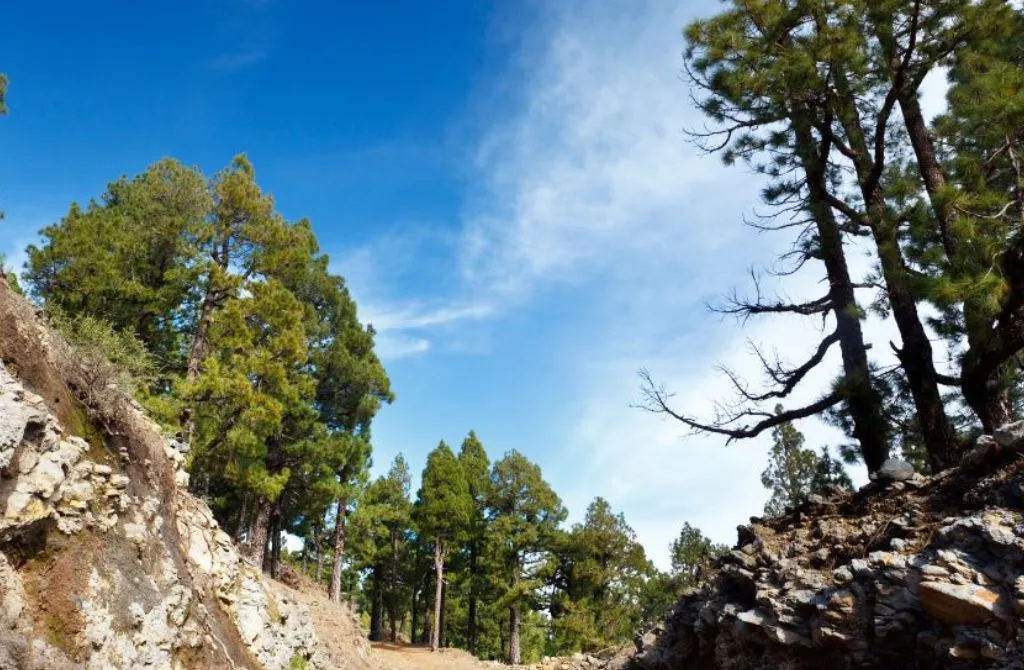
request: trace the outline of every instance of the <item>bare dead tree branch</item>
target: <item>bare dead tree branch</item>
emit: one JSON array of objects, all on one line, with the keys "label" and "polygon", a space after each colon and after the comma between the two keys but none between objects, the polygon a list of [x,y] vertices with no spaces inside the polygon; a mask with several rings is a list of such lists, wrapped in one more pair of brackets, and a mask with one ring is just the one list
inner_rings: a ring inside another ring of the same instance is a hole
[{"label": "bare dead tree branch", "polygon": [[[833,392],[808,405],[776,413],[771,413],[754,410],[746,410],[729,417],[719,417],[712,423],[702,422],[677,412],[669,404],[674,394],[667,392],[664,387],[655,383],[647,369],[641,369],[638,373],[642,381],[641,391],[643,399],[638,407],[653,413],[666,415],[682,423],[698,433],[709,433],[727,436],[729,444],[735,440],[756,437],[765,431],[787,422],[816,415],[842,402],[842,396],[837,392]],[[760,419],[752,424],[731,425],[747,419]]]}]

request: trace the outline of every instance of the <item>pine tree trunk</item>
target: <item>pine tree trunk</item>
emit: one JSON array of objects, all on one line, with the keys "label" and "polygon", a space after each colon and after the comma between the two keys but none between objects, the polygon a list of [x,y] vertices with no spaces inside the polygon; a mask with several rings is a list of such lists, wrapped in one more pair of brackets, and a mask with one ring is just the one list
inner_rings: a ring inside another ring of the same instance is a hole
[{"label": "pine tree trunk", "polygon": [[375,641],[381,641],[383,637],[382,631],[383,627],[383,600],[379,572],[379,567],[375,567],[373,573],[371,580],[371,611],[370,634],[370,640]]},{"label": "pine tree trunk", "polygon": [[520,646],[520,613],[518,605],[514,605],[510,610],[509,656],[509,662],[513,665],[517,665],[521,663]]},{"label": "pine tree trunk", "polygon": [[398,579],[397,574],[398,552],[398,534],[396,530],[392,530],[391,534],[392,554],[389,567],[388,612],[391,622],[391,643],[397,643],[397,624],[396,620]]},{"label": "pine tree trunk", "polygon": [[337,515],[334,536],[334,551],[329,592],[329,599],[334,602],[341,602],[341,589],[343,562],[346,538],[345,517],[348,502],[344,499],[339,499],[337,506]]},{"label": "pine tree trunk", "polygon": [[418,586],[414,586],[411,592],[411,601],[410,605],[411,613],[411,627],[409,639],[413,643],[417,642],[418,614],[419,607],[418,596],[420,590]]},{"label": "pine tree trunk", "polygon": [[318,535],[315,535],[316,566],[314,576],[314,581],[317,585],[321,584],[323,573],[324,552],[323,550],[322,541]]},{"label": "pine tree trunk", "polygon": [[439,629],[440,644],[441,648],[447,648],[448,646],[447,626],[446,622],[447,614],[447,601],[448,585],[447,580],[444,580],[442,584],[441,603],[441,613]]},{"label": "pine tree trunk", "polygon": [[430,615],[428,595],[432,584],[433,571],[427,570],[424,576],[424,588],[422,589],[423,611],[423,632],[420,641],[423,644],[429,644],[432,637],[432,626],[431,628],[432,619]]},{"label": "pine tree trunk", "polygon": [[506,617],[503,615],[499,621],[498,629],[499,635],[499,648],[500,654],[506,658],[509,658],[506,643]]},{"label": "pine tree trunk", "polygon": [[796,149],[806,176],[809,190],[808,209],[815,222],[818,234],[818,240],[829,283],[829,298],[832,312],[835,318],[843,366],[843,382],[846,389],[846,404],[852,420],[854,437],[859,442],[862,455],[869,472],[877,471],[889,456],[889,439],[880,396],[872,383],[867,351],[860,320],[860,312],[847,262],[840,228],[831,209],[825,202],[825,169],[815,148],[815,142],[806,110],[797,108],[793,116],[793,125],[796,141]]},{"label": "pine tree trunk", "polygon": [[470,654],[475,656],[477,648],[477,598],[476,589],[478,576],[477,575],[477,552],[475,542],[471,542],[469,549],[470,554],[469,563],[469,584],[468,605],[467,628],[467,647]]},{"label": "pine tree trunk", "polygon": [[[915,153],[918,170],[924,184],[937,220],[942,244],[948,260],[955,263],[959,256],[960,246],[953,232],[954,214],[941,193],[947,186],[947,181],[937,156],[929,129],[921,109],[916,90],[908,90],[904,88],[899,91],[898,99],[905,126]],[[983,375],[984,381],[972,376],[966,365],[961,369],[961,389],[968,404],[979,418],[986,432],[990,432],[1000,425],[1012,420],[1011,402],[1006,388],[1001,388],[991,379],[998,374],[991,373]],[[984,350],[991,340],[992,320],[982,315],[976,306],[967,301],[963,307],[966,336],[969,351]],[[973,358],[965,357],[965,363]]]},{"label": "pine tree trunk", "polygon": [[[904,263],[899,246],[898,234],[892,223],[879,218],[873,229],[893,316],[904,344],[897,354],[906,375],[917,412],[921,432],[933,473],[955,464],[956,438],[946,415],[934,366],[931,342],[920,319],[907,268]],[[871,207],[877,212],[885,205],[877,198]]]},{"label": "pine tree trunk", "polygon": [[248,513],[248,506],[250,499],[250,495],[247,491],[242,498],[237,525],[234,535],[234,540],[236,544],[240,542],[244,533],[246,525]]},{"label": "pine tree trunk", "polygon": [[281,515],[280,500],[274,505],[271,539],[271,546],[269,572],[273,579],[280,579],[281,547],[281,535],[282,531],[281,524]]},{"label": "pine tree trunk", "polygon": [[262,567],[264,562],[271,518],[272,504],[261,498],[257,502],[257,511],[256,516],[247,534],[245,546],[245,553],[254,565]]},{"label": "pine tree trunk", "polygon": [[[186,380],[192,382],[198,375],[200,366],[204,357],[209,329],[218,300],[212,287],[208,287],[201,308],[195,334],[187,361]],[[194,410],[191,404],[185,403],[182,408],[179,420],[182,426],[183,438],[186,443],[192,443],[194,431]]]},{"label": "pine tree trunk", "polygon": [[199,369],[205,352],[206,342],[214,311],[219,300],[213,287],[208,287],[200,311],[200,315],[187,362],[186,379],[192,382],[198,375]]},{"label": "pine tree trunk", "polygon": [[958,450],[953,430],[942,403],[930,340],[920,318],[909,272],[903,256],[896,223],[892,219],[877,179],[873,179],[876,167],[871,160],[872,155],[863,132],[855,101],[841,68],[836,74],[837,92],[845,106],[842,116],[850,145],[857,157],[854,161],[862,198],[867,207],[867,219],[874,238],[892,312],[903,342],[898,357],[906,374],[917,413],[920,429],[933,471],[937,472],[955,463]]},{"label": "pine tree trunk", "polygon": [[435,579],[435,597],[433,626],[430,645],[431,651],[438,651],[440,640],[440,631],[442,608],[443,576],[445,555],[442,541],[438,537],[435,541],[434,557]]}]

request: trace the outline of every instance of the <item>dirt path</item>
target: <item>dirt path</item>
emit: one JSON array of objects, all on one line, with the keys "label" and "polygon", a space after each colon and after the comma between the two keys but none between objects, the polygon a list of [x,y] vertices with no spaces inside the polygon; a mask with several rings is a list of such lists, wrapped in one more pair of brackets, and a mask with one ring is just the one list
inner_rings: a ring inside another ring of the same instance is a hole
[{"label": "dirt path", "polygon": [[390,670],[481,670],[489,665],[480,662],[462,650],[450,649],[443,649],[433,653],[427,647],[419,646],[397,645],[386,643],[374,643],[373,647],[376,656],[382,660]]}]

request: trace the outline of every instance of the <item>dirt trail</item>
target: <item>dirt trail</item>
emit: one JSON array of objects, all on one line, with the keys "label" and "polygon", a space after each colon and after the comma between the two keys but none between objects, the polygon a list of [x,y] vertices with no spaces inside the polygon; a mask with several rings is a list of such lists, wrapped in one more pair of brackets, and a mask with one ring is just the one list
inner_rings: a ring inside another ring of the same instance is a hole
[{"label": "dirt trail", "polygon": [[443,649],[436,652],[431,652],[428,647],[421,646],[399,645],[387,643],[376,643],[372,645],[375,653],[384,663],[389,670],[480,670],[491,665],[480,662],[464,651],[455,649]]}]

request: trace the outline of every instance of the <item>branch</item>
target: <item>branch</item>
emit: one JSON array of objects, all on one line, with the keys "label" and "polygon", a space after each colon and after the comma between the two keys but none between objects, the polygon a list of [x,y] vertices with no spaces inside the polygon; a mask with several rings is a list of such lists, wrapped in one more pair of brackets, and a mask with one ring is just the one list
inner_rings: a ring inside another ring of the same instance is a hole
[{"label": "branch", "polygon": [[[696,432],[717,434],[727,436],[730,444],[733,440],[753,438],[770,429],[787,422],[817,415],[841,402],[842,396],[836,391],[809,405],[773,414],[755,411],[745,411],[733,417],[710,424],[701,422],[676,412],[667,404],[673,395],[666,392],[663,386],[656,385],[647,369],[641,369],[638,373],[642,381],[642,392],[644,400],[640,408],[653,413],[665,414],[688,426]],[[729,427],[728,424],[747,418],[764,417],[752,425]]]},{"label": "branch", "polygon": [[778,298],[773,302],[765,302],[761,291],[760,280],[757,274],[751,269],[750,274],[754,284],[755,300],[740,299],[734,290],[728,298],[725,305],[720,307],[708,306],[712,311],[724,314],[741,315],[744,322],[751,316],[760,314],[773,313],[789,313],[803,315],[810,315],[828,312],[832,307],[830,296],[826,295],[818,299],[803,303],[787,303]]},{"label": "branch", "polygon": [[777,358],[775,362],[769,362],[758,348],[754,346],[754,353],[759,359],[765,372],[774,383],[781,386],[783,390],[776,392],[770,392],[764,395],[759,399],[764,400],[774,397],[779,398],[787,396],[805,376],[822,362],[829,349],[839,341],[839,333],[835,331],[823,339],[819,344],[817,349],[805,363],[793,369],[785,369]]}]

